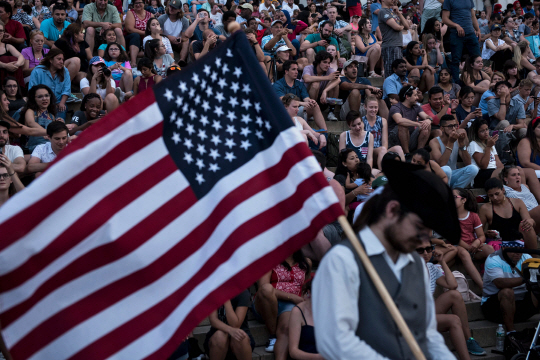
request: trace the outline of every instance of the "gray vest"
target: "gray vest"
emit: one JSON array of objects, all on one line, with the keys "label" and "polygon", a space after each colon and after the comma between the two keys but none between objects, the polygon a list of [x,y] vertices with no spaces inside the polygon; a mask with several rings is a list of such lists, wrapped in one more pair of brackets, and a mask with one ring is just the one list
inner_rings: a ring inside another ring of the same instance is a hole
[{"label": "gray vest", "polygon": [[[391,359],[414,359],[414,356],[383,302],[359,258],[349,240],[344,240],[341,244],[347,246],[353,253],[359,268],[360,286],[358,305],[360,322],[355,334],[380,354]],[[370,256],[370,259],[421,349],[428,360],[429,356],[427,349],[426,326],[426,293],[423,274],[424,261],[416,253],[412,253],[415,261],[408,264],[402,271],[402,283],[399,282],[385,260],[382,254]]]},{"label": "gray vest", "polygon": [[[454,144],[452,152],[448,161],[446,165],[450,167],[452,170],[456,170],[459,147],[458,142],[457,140]],[[445,154],[443,153],[448,150],[443,142],[442,142],[440,137],[435,138],[437,139],[441,148],[441,154]]]}]

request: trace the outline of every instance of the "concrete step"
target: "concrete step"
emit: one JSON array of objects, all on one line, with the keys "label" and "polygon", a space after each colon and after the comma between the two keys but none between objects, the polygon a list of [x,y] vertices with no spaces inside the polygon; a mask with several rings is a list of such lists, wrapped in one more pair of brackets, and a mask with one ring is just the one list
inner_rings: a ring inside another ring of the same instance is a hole
[{"label": "concrete step", "polygon": [[[481,360],[479,359],[486,360],[505,360],[504,356],[500,354],[492,353],[492,350],[495,350],[495,347],[489,347],[483,349],[487,352],[485,356],[474,356],[470,355],[471,360]],[[454,352],[454,354],[459,360],[459,358],[456,352]]]},{"label": "concrete step", "polygon": [[[469,323],[472,335],[482,347],[491,347],[495,346],[496,336],[495,338],[496,331],[498,324],[485,320],[470,322]],[[516,330],[520,331],[526,328],[536,328],[540,320],[540,314],[536,314],[530,319],[524,322],[518,323],[515,324]]]},{"label": "concrete step", "polygon": [[272,360],[276,357],[274,357],[274,353],[270,353],[265,351],[264,346],[259,346],[255,348],[252,354],[252,359],[267,360]]},{"label": "concrete step", "polygon": [[[256,346],[261,346],[265,345],[268,339],[269,334],[264,324],[262,324],[255,320],[248,321],[249,328],[251,333],[254,338]],[[203,344],[207,333],[210,329],[210,324],[196,327],[193,331],[193,335],[198,341],[201,346]]]},{"label": "concrete step", "polygon": [[[346,122],[347,121],[326,121],[327,129],[329,132],[336,133],[340,133],[344,131],[349,130],[349,128]],[[314,121],[310,120],[309,122],[308,120],[308,125],[314,129],[317,130],[319,129],[317,125],[316,125]],[[335,115],[338,116],[338,114]]]}]

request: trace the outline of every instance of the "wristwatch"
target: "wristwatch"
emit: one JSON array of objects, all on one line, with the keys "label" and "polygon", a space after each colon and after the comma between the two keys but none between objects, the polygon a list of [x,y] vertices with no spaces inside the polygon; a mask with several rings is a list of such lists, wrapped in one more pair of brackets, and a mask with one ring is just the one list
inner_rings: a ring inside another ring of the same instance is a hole
[{"label": "wristwatch", "polygon": [[464,147],[459,148],[460,150],[465,151],[466,151],[467,147],[466,146],[462,146]]}]

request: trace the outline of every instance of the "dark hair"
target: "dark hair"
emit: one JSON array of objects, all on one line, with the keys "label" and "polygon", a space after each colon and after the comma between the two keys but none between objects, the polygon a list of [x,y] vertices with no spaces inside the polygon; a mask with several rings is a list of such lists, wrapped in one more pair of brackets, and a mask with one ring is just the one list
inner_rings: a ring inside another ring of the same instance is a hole
[{"label": "dark hair", "polygon": [[153,17],[151,17],[147,22],[145,31],[145,35],[147,36],[151,35],[151,31],[150,28],[152,21],[156,20],[159,23],[158,19]]},{"label": "dark hair", "polygon": [[[51,66],[51,63],[52,59],[60,54],[64,56],[65,61],[65,57],[64,52],[57,48],[53,48],[47,53],[45,57],[41,60],[40,65],[44,65],[48,70]],[[64,80],[64,76],[65,72],[60,69],[55,73],[57,74],[60,81],[63,82]],[[64,69],[66,69],[65,66]]]},{"label": "dark hair", "polygon": [[479,130],[482,125],[488,125],[489,127],[488,121],[482,118],[477,118],[477,119],[473,121],[469,129],[468,137],[470,141],[470,142],[475,141],[482,147],[483,143],[479,138],[478,135]]},{"label": "dark hair", "polygon": [[346,116],[346,121],[347,125],[351,125],[353,121],[360,117],[361,120],[361,115],[358,111],[352,110],[348,112]]},{"label": "dark hair", "polygon": [[64,122],[58,121],[52,121],[47,127],[46,132],[49,137],[51,137],[55,134],[59,133],[65,130],[68,135],[69,131],[67,127]]},{"label": "dark hair", "polygon": [[0,1],[0,7],[4,9],[5,12],[10,14],[9,17],[11,20],[13,10],[11,6],[8,2],[4,1]]},{"label": "dark hair", "polygon": [[[102,35],[102,39],[104,40],[104,44],[106,44],[106,41],[107,35],[109,32],[113,32],[114,33],[116,38],[117,38],[117,36],[115,32],[115,29],[114,28],[110,28],[106,30],[105,30]],[[147,23],[148,25],[148,22]]]},{"label": "dark hair", "polygon": [[[394,152],[388,152],[383,156],[382,161],[384,164],[384,160],[396,160],[394,159],[398,158],[400,162],[401,160],[400,155]],[[384,173],[384,169],[380,169],[383,171]]]},{"label": "dark hair", "polygon": [[[104,56],[103,57],[105,61],[110,61],[114,60],[110,57],[109,52],[109,50],[110,46],[115,45],[119,48],[119,53],[120,53],[116,61],[119,62],[124,62],[129,61],[129,59],[126,52],[120,44],[116,42],[111,42],[113,43],[108,44],[105,50]],[[150,41],[154,41],[156,40],[152,40]],[[149,40],[147,43],[150,42]]]},{"label": "dark hair", "polygon": [[494,86],[493,88],[495,92],[496,90],[497,92],[498,87],[502,85],[506,86],[510,89],[511,88],[511,84],[507,81],[505,80],[504,80],[497,82]]},{"label": "dark hair", "polygon": [[400,58],[395,60],[392,62],[392,69],[396,69],[402,64],[406,64],[406,61],[404,59]]},{"label": "dark hair", "polygon": [[[106,68],[106,65],[102,63],[97,64],[89,65],[88,64],[88,69],[86,75],[86,79],[88,80],[89,84],[91,84],[93,76],[92,68],[94,65],[98,65],[102,68]],[[107,85],[106,81],[104,76],[99,76],[97,80],[97,84],[101,86],[102,89],[105,89]]]},{"label": "dark hair", "polygon": [[456,121],[454,115],[446,114],[442,116],[440,120],[440,125],[443,126],[448,122],[451,121]]},{"label": "dark hair", "polygon": [[428,99],[431,99],[432,96],[441,93],[443,93],[444,96],[444,91],[441,87],[437,86],[433,86],[435,87],[430,88],[428,92]]},{"label": "dark hair", "polygon": [[252,21],[256,21],[258,24],[257,18],[253,17],[250,17],[247,21],[246,23],[248,24]]},{"label": "dark hair", "polygon": [[29,89],[28,94],[28,99],[26,105],[21,112],[21,114],[25,114],[27,110],[38,111],[39,107],[35,99],[36,94],[37,90],[44,89],[49,93],[50,97],[49,99],[50,101],[47,111],[55,116],[56,116],[57,112],[56,103],[56,98],[54,94],[51,89],[47,86],[43,84],[38,84]]},{"label": "dark hair", "polygon": [[510,16],[508,16],[506,17],[502,20],[502,24],[505,25],[506,25],[507,22],[511,19],[513,18]]},{"label": "dark hair", "polygon": [[519,69],[517,63],[512,60],[508,60],[504,63],[503,68],[503,74],[507,80],[509,77],[508,70],[510,69],[517,68],[518,70],[515,77],[519,80],[518,81],[521,79],[519,73]]},{"label": "dark hair", "polygon": [[466,202],[465,201],[464,207],[466,210],[471,212],[478,213],[478,204],[475,197],[472,193],[471,191],[461,188],[454,188],[453,190],[457,191],[460,197],[465,198]]},{"label": "dark hair", "polygon": [[491,22],[494,22],[494,20],[498,20],[502,19],[502,17],[500,13],[492,13],[490,17]]},{"label": "dark hair", "polygon": [[321,32],[324,27],[324,26],[329,25],[333,26],[332,27],[333,30],[334,28],[334,24],[328,20],[325,20],[319,23],[319,32]]},{"label": "dark hair", "polygon": [[465,86],[460,89],[459,94],[460,101],[461,103],[461,99],[465,98],[468,94],[473,93],[474,95],[474,90],[469,86]]},{"label": "dark hair", "polygon": [[504,178],[508,176],[511,169],[519,169],[517,166],[513,165],[505,165],[499,175],[500,180],[504,183]]},{"label": "dark hair", "polygon": [[360,179],[364,180],[365,184],[369,184],[371,180],[372,176],[371,172],[372,172],[371,166],[368,164],[363,162],[359,162],[356,167],[357,179]]},{"label": "dark hair", "polygon": [[62,11],[66,11],[66,8],[64,4],[58,3],[53,6],[52,12],[54,15],[54,12],[58,10]]},{"label": "dark hair", "polygon": [[32,13],[32,7],[29,5],[24,5],[23,4],[22,9],[26,14],[31,15]]},{"label": "dark hair", "polygon": [[224,12],[222,18],[222,23],[223,23],[230,18],[235,18],[236,20],[236,13],[233,11],[229,11],[231,10]]},{"label": "dark hair", "polygon": [[343,165],[343,162],[345,162],[348,156],[351,152],[356,152],[352,149],[348,148],[344,148],[339,152],[338,159],[338,163],[336,168],[335,175],[342,175],[346,176],[350,173],[348,169]]},{"label": "dark hair", "polygon": [[137,69],[138,71],[142,71],[142,68],[145,67],[151,69],[152,73],[157,74],[154,68],[152,60],[146,57],[144,57],[140,59],[137,64]]},{"label": "dark hair", "polygon": [[412,42],[409,42],[406,48],[406,51],[405,58],[410,65],[412,66],[416,66],[416,61],[413,57],[412,50],[414,47],[414,46],[419,45],[419,42],[415,41],[410,41]]},{"label": "dark hair", "polygon": [[424,161],[426,164],[429,163],[430,159],[430,154],[427,150],[423,148],[420,148],[411,153],[411,157],[414,157],[415,155],[419,155]]},{"label": "dark hair", "polygon": [[[99,94],[95,93],[89,93],[83,97],[80,108],[81,111],[86,111],[86,104],[89,100],[97,98],[98,99],[101,101],[102,101],[101,97]],[[89,118],[88,120],[90,120]]]},{"label": "dark hair", "polygon": [[487,192],[492,189],[499,189],[504,190],[503,185],[503,184],[500,179],[496,178],[488,178],[490,179],[486,180],[484,187],[484,190]]},{"label": "dark hair", "polygon": [[402,87],[398,95],[399,99],[400,102],[404,102],[408,96],[412,96],[414,93],[415,87],[411,85],[407,85]]},{"label": "dark hair", "polygon": [[527,126],[527,129],[526,138],[528,138],[531,145],[532,154],[531,158],[535,158],[539,153],[540,155],[540,146],[538,143],[538,139],[537,141],[535,133],[535,129],[539,124],[540,126],[540,118],[536,118],[531,120]]},{"label": "dark hair", "polygon": [[157,50],[159,50],[159,48],[161,40],[157,39],[147,40],[145,47],[144,55],[148,58],[153,61],[156,57]]},{"label": "dark hair", "polygon": [[[310,11],[304,10],[298,13],[297,20],[304,22],[305,24],[309,24]],[[249,22],[251,20],[248,20],[248,24]]]},{"label": "dark hair", "polygon": [[442,41],[442,35],[440,29],[439,31],[435,31],[435,22],[437,21],[441,22],[436,17],[432,17],[426,21],[423,29],[422,30],[422,36],[425,34],[431,34],[435,36],[436,40],[443,42]]},{"label": "dark hair", "polygon": [[326,51],[321,51],[316,54],[313,65],[313,66],[316,71],[317,66],[323,61],[327,60],[331,60],[332,62],[333,58],[332,55]]},{"label": "dark hair", "polygon": [[66,28],[61,36],[61,39],[65,40],[72,49],[77,53],[80,51],[75,51],[74,46],[77,46],[78,44],[75,40],[75,36],[81,32],[83,28],[82,27],[79,23],[72,23]]},{"label": "dark hair", "polygon": [[[374,224],[380,220],[382,216],[386,213],[386,207],[391,200],[399,201],[396,193],[392,190],[390,186],[385,186],[382,193],[375,195],[371,196],[365,203],[359,216],[353,225],[354,230],[357,232],[366,226],[370,226]],[[402,211],[401,212],[401,217],[406,214]]]},{"label": "dark hair", "polygon": [[[308,262],[307,259],[301,249],[295,251],[292,256],[294,261],[294,262],[298,264],[300,269],[304,270],[308,276],[311,272],[311,267]],[[293,270],[292,269],[290,265],[285,261],[284,261],[280,264],[283,266],[289,271]]]},{"label": "dark hair", "polygon": [[3,84],[4,88],[6,86],[8,81],[13,81],[15,82],[17,86],[17,90],[16,95],[15,94],[16,99],[22,99],[23,97],[21,91],[21,87],[20,87],[16,78],[12,76],[6,76],[4,79]]},{"label": "dark hair", "polygon": [[534,15],[530,13],[527,13],[523,16],[524,20],[532,18],[534,18]]},{"label": "dark hair", "polygon": [[[450,78],[449,82],[452,83],[454,82],[449,69],[446,67],[442,67],[439,73],[439,77],[442,71],[445,71],[450,75],[449,80]],[[440,83],[440,80],[439,81]]]},{"label": "dark hair", "polygon": [[317,150],[311,150],[313,155],[321,166],[322,170],[323,168],[323,171],[326,166],[326,156],[321,152]]},{"label": "dark hair", "polygon": [[282,66],[283,71],[285,72],[290,70],[291,65],[298,65],[298,63],[294,60],[288,60],[284,62]]},{"label": "dark hair", "polygon": [[470,82],[474,82],[475,77],[474,79],[473,67],[474,61],[481,55],[471,55],[466,58],[464,68],[460,79],[465,83],[464,78],[466,73],[468,75]]},{"label": "dark hair", "polygon": [[[367,22],[371,20],[367,18],[362,18],[359,20],[358,27],[358,32],[361,34],[363,33],[363,30],[367,23]],[[363,37],[360,35],[361,39]]]}]

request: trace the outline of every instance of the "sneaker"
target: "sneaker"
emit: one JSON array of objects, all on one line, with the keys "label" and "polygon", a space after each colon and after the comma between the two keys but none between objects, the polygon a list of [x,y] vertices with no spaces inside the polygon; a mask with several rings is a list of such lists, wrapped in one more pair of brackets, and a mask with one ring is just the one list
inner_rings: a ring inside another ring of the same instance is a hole
[{"label": "sneaker", "polygon": [[471,338],[466,341],[467,345],[468,352],[473,355],[476,356],[484,356],[486,355],[486,351],[481,347],[479,345],[475,339],[471,337]]},{"label": "sneaker", "polygon": [[265,351],[268,352],[274,352],[274,347],[277,339],[275,338],[269,338],[266,344]]},{"label": "sneaker", "polygon": [[328,120],[331,121],[338,121],[338,119],[333,112],[329,112],[328,116],[327,117]]},{"label": "sneaker", "polygon": [[125,94],[120,87],[116,87],[114,92],[116,97],[118,98],[119,102],[119,103],[123,103],[124,101]]},{"label": "sneaker", "polygon": [[76,95],[70,93],[70,94],[67,99],[66,102],[67,103],[75,103],[83,101],[81,100],[83,99],[79,99]]}]

